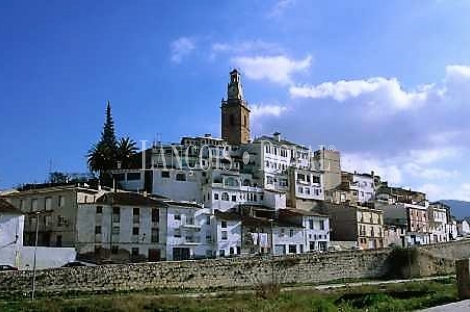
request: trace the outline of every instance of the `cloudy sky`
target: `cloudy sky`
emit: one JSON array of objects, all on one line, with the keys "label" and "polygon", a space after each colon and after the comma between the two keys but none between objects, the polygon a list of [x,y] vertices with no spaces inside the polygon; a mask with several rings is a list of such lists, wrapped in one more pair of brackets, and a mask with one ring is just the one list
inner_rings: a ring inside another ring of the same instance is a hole
[{"label": "cloudy sky", "polygon": [[241,71],[246,99],[252,107],[252,134],[257,135],[280,131],[284,137],[315,148],[321,145],[331,146],[341,151],[343,168],[365,172],[373,170],[395,185],[426,191],[431,199],[453,198],[470,200],[470,167],[466,162],[470,146],[470,1],[461,0],[371,1],[330,0],[326,1],[279,0],[221,1],[141,1],[137,4],[126,1],[21,1],[5,0],[0,3],[0,136],[2,143],[0,158],[0,189],[22,183],[45,180],[49,169],[76,172],[86,171],[85,154],[92,143],[98,140],[103,121],[106,100],[111,100],[118,135],[129,135],[136,140],[178,141],[181,136],[209,133],[220,135],[220,99],[225,96],[229,70],[235,67]]}]

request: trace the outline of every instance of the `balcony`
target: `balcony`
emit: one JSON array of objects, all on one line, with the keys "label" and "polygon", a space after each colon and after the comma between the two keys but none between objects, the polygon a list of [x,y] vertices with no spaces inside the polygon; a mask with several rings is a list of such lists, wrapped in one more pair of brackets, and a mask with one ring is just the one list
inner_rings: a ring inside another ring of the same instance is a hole
[{"label": "balcony", "polygon": [[186,236],[179,244],[179,245],[186,246],[196,246],[202,243],[199,237]]},{"label": "balcony", "polygon": [[200,229],[201,227],[201,226],[193,222],[183,222],[181,225],[181,227],[185,228],[196,229]]}]

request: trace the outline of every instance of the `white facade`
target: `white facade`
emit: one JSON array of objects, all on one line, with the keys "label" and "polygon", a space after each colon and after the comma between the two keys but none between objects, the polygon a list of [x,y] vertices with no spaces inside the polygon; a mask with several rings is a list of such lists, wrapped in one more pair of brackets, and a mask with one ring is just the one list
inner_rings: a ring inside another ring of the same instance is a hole
[{"label": "white facade", "polygon": [[242,224],[241,220],[220,219],[215,219],[216,224],[214,236],[216,244],[215,249],[215,255],[219,257],[232,256],[241,254],[241,238]]},{"label": "white facade", "polygon": [[301,248],[302,252],[323,252],[328,250],[330,239],[330,224],[328,215],[323,215],[308,211],[297,209],[287,209],[285,210],[280,210],[280,217],[283,220],[287,220],[292,223],[297,224],[302,227],[302,242],[303,246]]},{"label": "white facade", "polygon": [[321,177],[320,173],[304,170],[299,170],[295,169],[292,173],[294,175],[294,179],[291,180],[292,186],[295,191],[296,198],[310,200],[324,200],[324,194],[322,185],[321,181]]},{"label": "white facade", "polygon": [[20,255],[23,243],[24,215],[15,209],[2,209],[3,204],[10,206],[1,199],[0,200],[0,264],[8,264],[16,267],[20,267]]},{"label": "white facade", "polygon": [[433,243],[446,242],[450,240],[449,233],[449,226],[447,218],[447,211],[446,209],[431,205],[428,209],[428,214],[430,233],[430,242]]},{"label": "white facade", "polygon": [[353,177],[353,181],[349,188],[353,191],[357,191],[357,197],[359,203],[363,203],[368,202],[374,199],[375,192],[374,183],[374,179],[372,175],[364,174],[360,174],[354,173],[352,177]]},{"label": "white facade", "polygon": [[164,248],[166,235],[165,214],[164,208],[156,206],[150,207],[137,204],[133,205],[127,205],[99,203],[79,204],[77,216],[77,252],[82,255],[88,255],[92,258],[119,258],[124,260],[128,260],[132,257],[149,259],[153,250],[158,250],[158,258],[165,258]]},{"label": "white facade", "polygon": [[469,223],[465,220],[461,220],[463,221],[458,221],[457,224],[458,235],[461,236],[466,236],[470,235],[470,227]]},{"label": "white facade", "polygon": [[212,217],[210,209],[196,206],[198,205],[171,202],[167,208],[166,219],[167,228],[166,237],[166,260],[182,260],[209,257],[214,254],[214,221]]},{"label": "white facade", "polygon": [[153,170],[152,194],[154,194],[170,198],[176,201],[188,201],[200,203],[203,203],[202,194],[202,189],[203,179],[206,174],[206,172],[202,170],[192,170],[186,169],[182,170],[176,169],[166,169],[158,168]]},{"label": "white facade", "polygon": [[304,230],[300,227],[292,227],[278,226],[273,229],[274,251],[274,255],[298,254],[306,252],[305,243],[305,234]]}]

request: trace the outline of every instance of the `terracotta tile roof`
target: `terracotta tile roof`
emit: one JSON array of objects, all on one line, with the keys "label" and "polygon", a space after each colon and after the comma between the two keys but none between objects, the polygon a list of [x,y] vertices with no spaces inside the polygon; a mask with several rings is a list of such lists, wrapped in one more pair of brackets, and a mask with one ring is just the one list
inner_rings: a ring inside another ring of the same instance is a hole
[{"label": "terracotta tile roof", "polygon": [[292,208],[287,208],[285,209],[280,209],[279,212],[280,215],[296,215],[311,216],[315,216],[328,217],[328,215],[326,214],[321,213],[317,211],[311,210],[307,210]]},{"label": "terracotta tile roof", "polygon": [[118,192],[111,192],[103,195],[96,200],[96,203],[108,204],[109,205],[141,206],[148,206],[153,207],[165,205],[163,202],[152,199],[136,193]]},{"label": "terracotta tile roof", "polygon": [[21,215],[22,213],[21,211],[11,204],[5,200],[1,198],[0,199],[0,213],[16,214]]}]

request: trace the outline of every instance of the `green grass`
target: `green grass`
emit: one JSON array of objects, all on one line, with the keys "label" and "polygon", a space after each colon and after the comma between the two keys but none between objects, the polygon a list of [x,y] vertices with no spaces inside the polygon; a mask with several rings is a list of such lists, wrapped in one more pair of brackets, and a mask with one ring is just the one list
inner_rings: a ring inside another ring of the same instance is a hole
[{"label": "green grass", "polygon": [[331,312],[335,311],[350,312],[367,311],[371,312],[386,311],[410,311],[447,303],[457,300],[455,280],[450,279],[436,282],[419,282],[378,286],[372,286],[354,287],[322,291],[307,290],[303,291],[279,292],[279,287],[268,287],[263,294],[241,294],[225,293],[216,297],[184,298],[167,295],[156,295],[150,292],[92,295],[72,297],[60,297],[40,298],[32,302],[28,300],[0,300],[0,311],[37,311],[52,312],[61,311],[72,312],[115,311],[119,312],[158,311],[218,311],[270,311],[287,311],[291,312],[304,311]]}]

